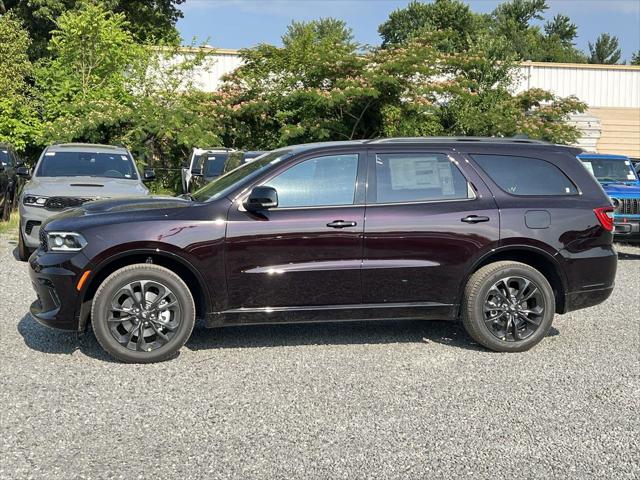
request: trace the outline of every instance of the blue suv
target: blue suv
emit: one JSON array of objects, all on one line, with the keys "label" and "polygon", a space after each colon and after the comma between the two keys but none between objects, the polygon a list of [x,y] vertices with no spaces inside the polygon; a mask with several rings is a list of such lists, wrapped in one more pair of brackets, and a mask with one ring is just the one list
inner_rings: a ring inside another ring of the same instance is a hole
[{"label": "blue suv", "polygon": [[621,155],[614,155],[583,153],[578,156],[587,169],[595,176],[611,199],[615,208],[614,221],[615,234],[617,239],[640,240],[640,180],[629,158]]}]

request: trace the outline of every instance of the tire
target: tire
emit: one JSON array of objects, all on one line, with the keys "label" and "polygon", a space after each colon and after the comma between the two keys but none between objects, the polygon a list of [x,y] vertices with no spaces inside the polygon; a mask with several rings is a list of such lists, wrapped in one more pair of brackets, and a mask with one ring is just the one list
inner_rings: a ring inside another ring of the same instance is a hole
[{"label": "tire", "polygon": [[3,207],[0,212],[1,220],[7,222],[10,220],[11,211],[13,200],[12,202],[11,190],[9,186],[3,196]]},{"label": "tire", "polygon": [[[181,278],[169,269],[151,264],[135,264],[120,269],[108,276],[97,289],[92,305],[91,314],[93,331],[98,341],[105,351],[115,358],[126,363],[152,363],[162,361],[174,356],[185,343],[191,334],[195,321],[195,307],[193,298],[187,286]],[[146,302],[142,302],[142,291]]]},{"label": "tire", "polygon": [[24,238],[22,233],[22,229],[19,225],[18,240],[18,257],[20,261],[27,262],[30,256],[31,256],[32,250],[28,248],[25,244]]},{"label": "tire", "polygon": [[[478,343],[491,350],[499,352],[519,352],[528,350],[541,341],[547,334],[551,326],[555,311],[555,299],[553,291],[545,276],[531,266],[522,263],[510,261],[501,261],[484,266],[472,275],[466,285],[461,311],[462,322],[469,335]],[[515,298],[519,298],[525,302],[518,302]]]}]

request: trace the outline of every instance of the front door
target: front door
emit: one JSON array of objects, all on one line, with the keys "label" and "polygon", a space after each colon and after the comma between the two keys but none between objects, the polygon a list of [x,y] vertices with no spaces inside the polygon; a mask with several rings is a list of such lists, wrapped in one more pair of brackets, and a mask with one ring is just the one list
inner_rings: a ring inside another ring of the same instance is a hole
[{"label": "front door", "polygon": [[470,264],[484,252],[496,245],[499,239],[499,215],[494,201],[487,188],[471,167],[458,160],[453,151],[414,150],[379,151],[370,153],[363,266],[363,302],[368,304],[389,303],[414,304],[431,312],[434,318],[447,316],[458,299],[460,285]]},{"label": "front door", "polygon": [[283,310],[290,306],[294,310],[303,310],[307,307],[360,304],[362,298],[360,268],[362,260],[364,218],[363,194],[357,186],[359,176],[363,176],[366,162],[362,155],[349,152],[294,160],[283,170],[260,184],[276,188],[278,195],[278,206],[258,214],[246,211],[237,203],[231,206],[228,217],[226,252],[229,310]]}]

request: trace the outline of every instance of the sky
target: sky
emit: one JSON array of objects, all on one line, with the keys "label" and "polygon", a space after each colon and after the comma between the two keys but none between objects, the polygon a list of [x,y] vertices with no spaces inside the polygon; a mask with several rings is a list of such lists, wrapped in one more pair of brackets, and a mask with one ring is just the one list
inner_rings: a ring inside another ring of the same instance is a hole
[{"label": "sky", "polygon": [[[353,30],[356,41],[362,44],[377,45],[381,42],[377,30],[392,11],[406,6],[410,0],[187,0],[180,7],[184,15],[177,25],[184,42],[188,45],[195,36],[198,44],[204,43],[219,48],[237,49],[251,47],[260,43],[280,44],[280,38],[292,20],[305,21],[323,17],[334,17],[344,20]],[[600,33],[606,32],[618,36],[624,59],[628,61],[633,52],[640,50],[640,0],[546,0],[550,7],[545,14],[549,20],[557,13],[567,14],[578,27],[577,47],[587,51],[589,40],[593,43]],[[469,0],[467,2],[475,12],[490,12],[501,2],[497,0]]]}]

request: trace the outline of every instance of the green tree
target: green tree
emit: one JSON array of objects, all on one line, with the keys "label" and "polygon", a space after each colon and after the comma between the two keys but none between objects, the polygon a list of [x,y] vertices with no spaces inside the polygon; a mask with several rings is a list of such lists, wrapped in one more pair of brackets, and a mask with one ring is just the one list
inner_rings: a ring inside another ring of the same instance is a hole
[{"label": "green tree", "polygon": [[597,39],[593,45],[590,41],[588,45],[590,54],[589,63],[598,64],[617,64],[621,58],[621,50],[619,47],[619,42],[617,36],[612,36],[607,33],[602,33]]},{"label": "green tree", "polygon": [[630,63],[632,65],[640,65],[640,50],[639,50],[632,54],[632,55]]},{"label": "green tree", "polygon": [[453,48],[466,45],[467,37],[473,37],[485,22],[483,17],[472,12],[468,5],[458,0],[436,0],[432,3],[423,3],[413,0],[404,8],[396,10],[390,14],[388,20],[379,26],[378,30],[383,40],[382,47],[401,44],[425,31],[451,30],[455,34],[449,37],[453,43]]},{"label": "green tree", "polygon": [[27,32],[23,27],[20,21],[10,14],[6,14],[0,17],[0,93],[0,142],[9,142],[20,151],[24,151],[38,133],[39,123],[30,85],[33,68],[27,54],[30,44],[30,40]]},{"label": "green tree", "polygon": [[562,45],[569,47],[574,45],[574,41],[577,35],[577,26],[571,22],[569,17],[558,13],[553,19],[545,24],[544,29],[547,37],[556,37]]},{"label": "green tree", "polygon": [[239,147],[269,149],[294,143],[386,136],[444,135],[479,135],[510,136],[519,133],[562,143],[575,140],[578,131],[565,123],[570,112],[583,110],[585,106],[574,98],[558,98],[548,92],[530,91],[516,96],[510,92],[517,71],[511,58],[504,56],[506,40],[484,33],[470,43],[468,48],[457,52],[443,52],[438,46],[451,43],[456,34],[449,29],[442,31],[424,31],[399,45],[390,45],[363,55],[358,53],[343,36],[318,37],[316,28],[312,23],[299,25],[298,33],[281,48],[263,45],[243,51],[244,65],[227,78],[215,102],[214,113],[223,122],[225,143]]},{"label": "green tree", "polygon": [[85,3],[92,3],[100,6],[115,13],[122,13],[129,22],[129,28],[136,40],[143,43],[150,43],[158,41],[177,43],[179,38],[175,25],[182,14],[178,7],[186,0],[0,0],[0,13],[11,12],[24,23],[33,41],[30,50],[30,58],[35,59],[48,55],[49,51],[47,47],[52,32],[56,27],[56,19],[65,12],[79,8]]},{"label": "green tree", "polygon": [[128,23],[123,14],[110,11],[97,4],[84,4],[80,9],[66,12],[59,17],[49,45],[51,57],[40,60],[36,75],[36,85],[41,98],[44,123],[43,133],[40,140],[44,144],[56,141],[80,141],[126,144],[137,157],[160,167],[177,167],[189,149],[196,145],[219,143],[212,117],[206,113],[212,99],[197,90],[193,82],[193,70],[204,61],[204,54],[186,54],[177,46],[153,47],[140,45],[128,30]]}]

